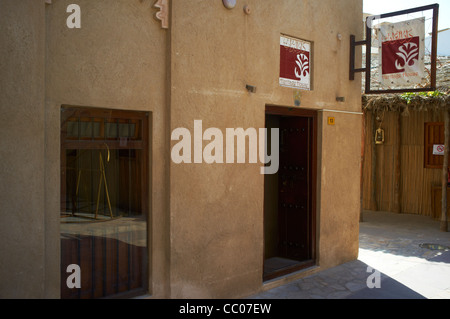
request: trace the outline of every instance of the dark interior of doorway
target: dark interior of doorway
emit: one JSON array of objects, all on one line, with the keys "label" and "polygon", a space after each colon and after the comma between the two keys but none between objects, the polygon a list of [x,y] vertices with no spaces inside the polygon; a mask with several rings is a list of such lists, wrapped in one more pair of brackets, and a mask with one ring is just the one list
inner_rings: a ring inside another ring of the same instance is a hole
[{"label": "dark interior of doorway", "polygon": [[[290,112],[286,109],[270,108],[266,114],[266,127],[270,133],[270,128],[279,128],[279,158],[280,166],[277,174],[265,176],[264,227],[264,282],[315,265],[315,216],[313,212],[315,211],[314,190],[316,142],[315,133],[316,120],[315,113],[303,112]],[[269,135],[268,142],[272,141]],[[267,148],[271,150],[271,145]]]}]

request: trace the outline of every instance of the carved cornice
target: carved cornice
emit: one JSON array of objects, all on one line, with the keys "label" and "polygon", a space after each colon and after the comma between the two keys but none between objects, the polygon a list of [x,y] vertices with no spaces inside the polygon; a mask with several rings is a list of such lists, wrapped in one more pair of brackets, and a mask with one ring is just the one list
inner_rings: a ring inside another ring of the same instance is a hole
[{"label": "carved cornice", "polygon": [[164,30],[169,28],[169,0],[157,0],[157,1],[154,6],[155,7],[160,9],[161,10],[155,14],[156,18],[161,21],[161,26]]}]

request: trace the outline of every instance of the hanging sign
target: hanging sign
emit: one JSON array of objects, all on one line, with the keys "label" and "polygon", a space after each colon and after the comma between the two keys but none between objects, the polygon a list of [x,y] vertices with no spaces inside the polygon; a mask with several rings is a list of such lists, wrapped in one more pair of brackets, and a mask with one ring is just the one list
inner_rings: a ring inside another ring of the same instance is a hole
[{"label": "hanging sign", "polygon": [[385,85],[391,87],[411,87],[422,82],[425,71],[424,57],[425,53],[425,18],[411,20],[397,23],[390,23],[379,25],[379,44],[381,75],[381,82]]},{"label": "hanging sign", "polygon": [[444,155],[445,147],[444,145],[433,145],[433,155],[442,155],[442,156]]},{"label": "hanging sign", "polygon": [[282,35],[280,39],[280,75],[279,82],[280,86],[306,90],[311,90],[311,42],[306,41],[285,36]]}]

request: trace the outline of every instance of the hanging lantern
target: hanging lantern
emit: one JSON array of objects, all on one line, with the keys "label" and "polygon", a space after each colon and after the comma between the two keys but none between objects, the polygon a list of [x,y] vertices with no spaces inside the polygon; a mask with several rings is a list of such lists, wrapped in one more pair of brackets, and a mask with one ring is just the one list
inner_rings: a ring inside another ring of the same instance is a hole
[{"label": "hanging lantern", "polygon": [[380,128],[376,130],[375,141],[376,144],[379,145],[384,144],[385,140],[385,133],[383,129]]}]

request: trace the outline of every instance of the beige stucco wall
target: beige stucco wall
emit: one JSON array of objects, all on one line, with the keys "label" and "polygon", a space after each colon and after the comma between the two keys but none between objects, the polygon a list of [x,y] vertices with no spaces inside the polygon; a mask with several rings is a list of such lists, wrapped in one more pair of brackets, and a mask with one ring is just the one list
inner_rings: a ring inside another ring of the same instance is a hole
[{"label": "beige stucco wall", "polygon": [[60,290],[59,212],[60,192],[60,105],[67,105],[149,111],[151,124],[150,187],[149,241],[152,251],[149,269],[151,273],[150,291],[158,296],[168,297],[168,239],[167,194],[166,190],[168,141],[166,84],[167,78],[166,65],[166,39],[168,35],[154,18],[155,10],[151,1],[76,1],[81,8],[82,29],[68,29],[66,7],[74,1],[57,0],[46,6],[43,1],[18,1],[2,0],[2,35],[2,83],[2,118],[9,126],[2,125],[1,202],[1,278],[0,293],[2,297],[58,298]]},{"label": "beige stucco wall", "polygon": [[[361,140],[362,120],[360,114],[337,113],[332,111],[323,111],[321,115],[322,130],[321,145],[321,169],[319,173],[320,185],[320,195],[318,200],[320,209],[319,216],[319,267],[326,268],[356,259],[358,254],[360,201],[356,200],[360,193],[360,168]],[[328,117],[334,117],[336,122],[333,126],[328,124]]]},{"label": "beige stucco wall", "polygon": [[[280,87],[278,83],[279,67],[279,43],[280,33],[314,42],[314,89],[310,92],[302,91],[302,107],[320,110],[326,109],[353,112],[360,112],[360,81],[348,81],[349,39],[351,33],[360,38],[362,2],[358,0],[336,1],[238,1],[235,10],[226,10],[220,1],[189,1],[189,7],[181,0],[172,2],[171,83],[171,128],[186,127],[193,132],[194,120],[202,120],[204,129],[215,126],[225,132],[225,128],[264,128],[265,105],[270,104],[289,107],[294,107],[294,90]],[[181,298],[190,297],[213,298],[246,296],[262,288],[264,177],[258,173],[260,165],[226,164],[191,164],[177,165],[172,163],[170,180],[171,198],[171,291],[173,297]],[[319,134],[322,147],[319,151],[320,169],[318,213],[319,263],[321,270],[357,257],[359,197],[360,115],[340,113],[335,117],[340,120],[333,129],[321,124]],[[245,84],[257,86],[257,94],[251,94],[245,90]],[[245,15],[242,9],[245,3],[252,9],[252,15]],[[338,96],[346,97],[344,103],[335,102]],[[338,38],[338,33],[342,34],[342,42]]]},{"label": "beige stucco wall", "polygon": [[45,218],[44,189],[45,185],[44,146],[44,117],[44,53],[45,43],[44,6],[37,1],[30,0],[18,1],[1,0],[0,5],[1,18],[0,23],[0,93],[0,109],[2,125],[0,125],[0,196],[0,298],[41,298],[45,296]]},{"label": "beige stucco wall", "polygon": [[[149,217],[149,246],[151,250],[149,270],[150,274],[150,290],[152,294],[162,297],[168,297],[168,247],[169,221],[167,213],[167,196],[166,179],[168,175],[167,168],[168,140],[167,123],[168,109],[166,93],[167,71],[167,33],[154,17],[156,11],[152,6],[154,1],[104,0],[80,0],[76,2],[81,7],[81,29],[70,29],[65,26],[68,15],[65,8],[74,1],[58,0],[47,6],[47,67],[46,100],[47,113],[54,115],[47,125],[47,130],[52,132],[50,142],[55,147],[49,147],[49,156],[56,160],[52,167],[54,175],[59,178],[59,135],[60,125],[59,114],[61,105],[67,105],[145,111],[150,112],[150,141],[151,147],[149,168],[150,172]],[[54,202],[59,199],[59,192],[52,192]],[[56,252],[54,256],[57,261],[59,256]]]},{"label": "beige stucco wall", "polygon": [[[149,233],[150,253],[150,292],[154,298],[215,298],[244,297],[266,288],[262,282],[263,246],[264,176],[260,174],[260,164],[174,164],[170,159],[170,132],[183,126],[193,131],[194,120],[203,120],[203,128],[264,128],[266,104],[294,107],[294,90],[279,86],[279,37],[283,34],[312,41],[314,49],[313,91],[302,91],[302,107],[319,110],[318,231],[318,271],[356,258],[359,205],[360,111],[360,78],[353,82],[348,81],[349,34],[361,37],[362,0],[281,1],[238,0],[235,10],[224,9],[222,1],[198,0],[171,0],[171,28],[165,31],[154,17],[153,0],[76,0],[82,9],[82,29],[67,29],[66,24],[68,0],[53,0],[51,5],[44,5],[44,1],[28,0],[14,1],[0,0],[1,26],[0,42],[8,44],[1,49],[1,94],[2,115],[10,125],[2,126],[1,159],[1,220],[0,297],[58,298],[60,286],[59,251],[60,151],[60,106],[67,105],[147,111],[151,113],[150,195]],[[327,116],[336,116],[335,127],[326,126]],[[257,86],[257,93],[246,92],[245,84]],[[247,3],[253,12],[245,16],[242,8]],[[345,102],[336,102],[336,96],[345,96]],[[322,110],[339,110],[343,113]]]}]

